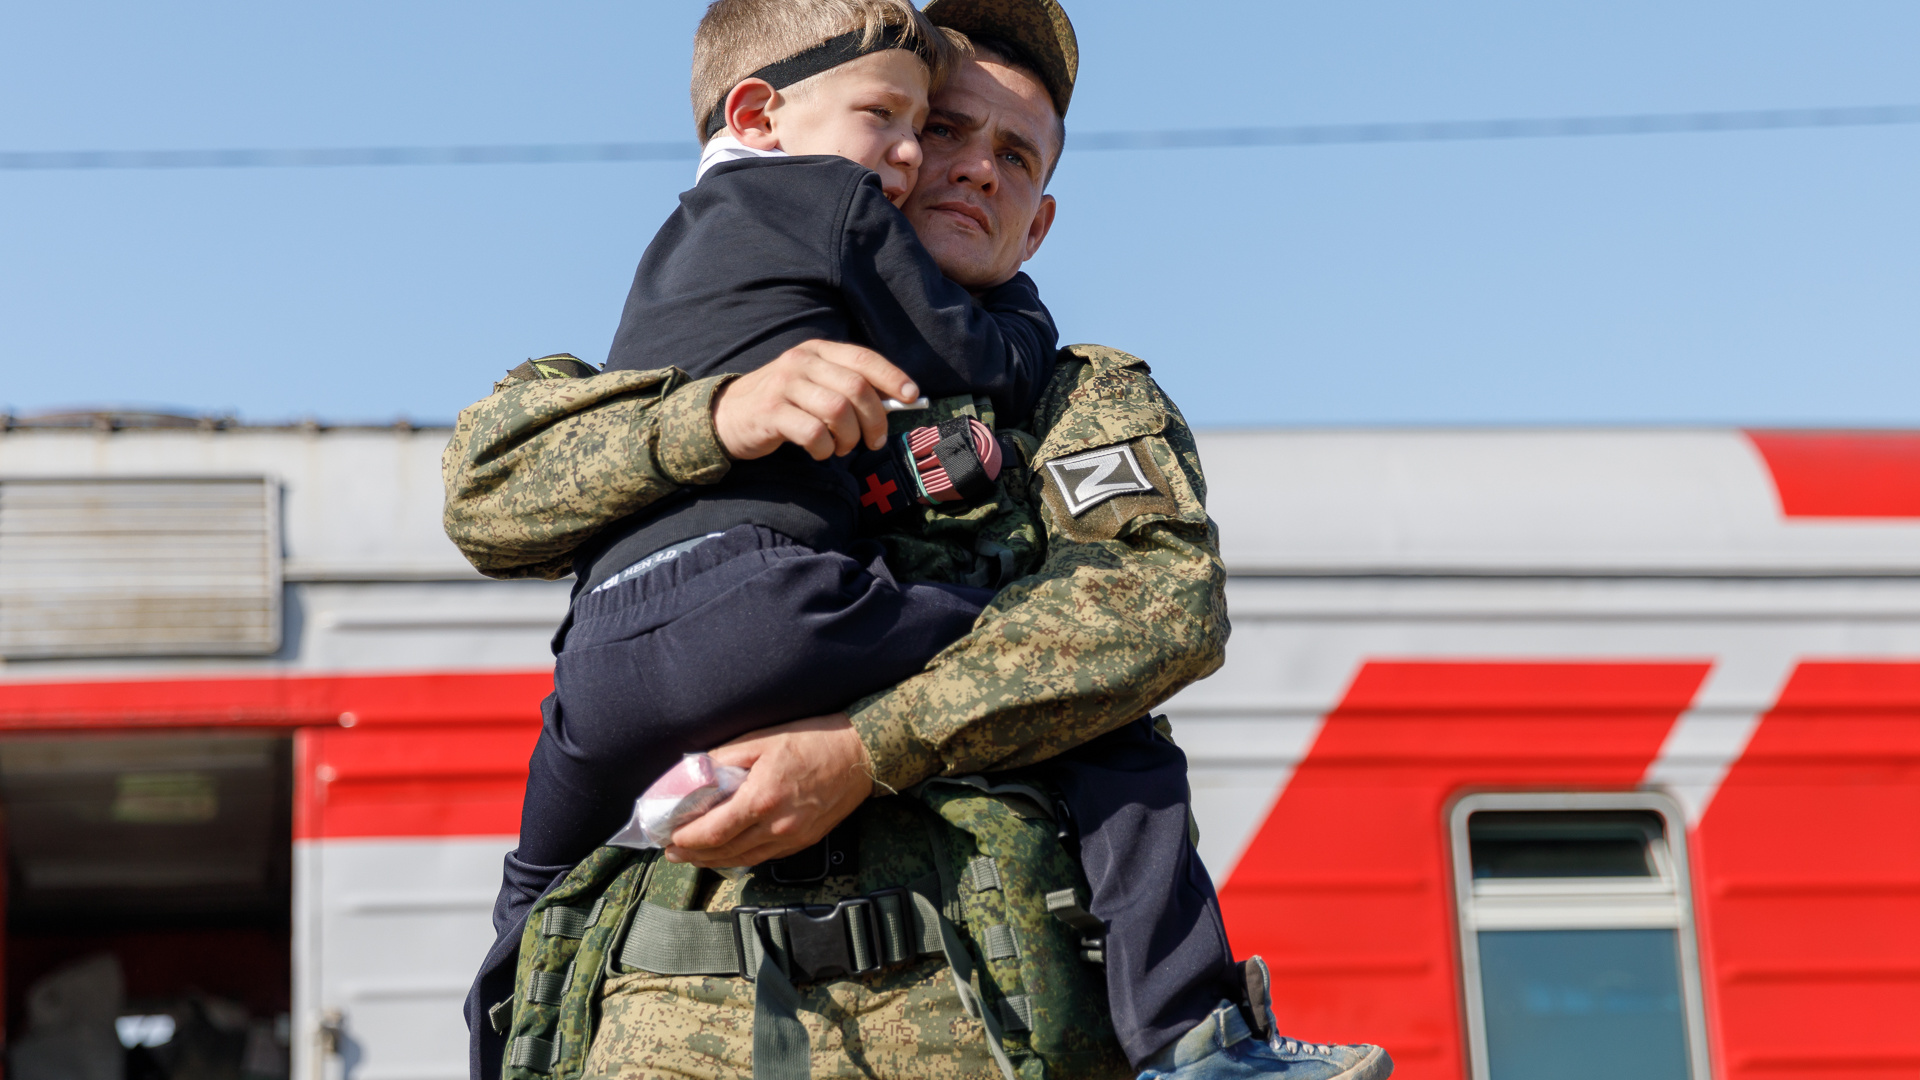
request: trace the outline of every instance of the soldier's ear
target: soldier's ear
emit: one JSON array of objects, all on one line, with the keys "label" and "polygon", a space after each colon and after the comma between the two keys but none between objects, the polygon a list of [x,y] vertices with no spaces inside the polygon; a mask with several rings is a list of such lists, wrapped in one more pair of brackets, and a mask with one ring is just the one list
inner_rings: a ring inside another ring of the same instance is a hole
[{"label": "soldier's ear", "polygon": [[1056,214],[1057,204],[1053,194],[1043,194],[1039,207],[1029,227],[1025,242],[1025,249],[1022,262],[1031,259],[1040,248],[1051,228]]}]

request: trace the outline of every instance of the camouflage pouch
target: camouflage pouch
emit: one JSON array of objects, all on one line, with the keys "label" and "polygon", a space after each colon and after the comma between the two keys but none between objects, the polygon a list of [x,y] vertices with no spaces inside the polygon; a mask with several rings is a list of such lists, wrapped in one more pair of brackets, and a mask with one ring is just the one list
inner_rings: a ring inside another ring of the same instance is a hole
[{"label": "camouflage pouch", "polygon": [[496,1028],[506,1024],[508,1036],[502,1080],[553,1080],[581,1075],[596,1024],[599,992],[623,920],[618,916],[645,890],[659,854],[602,846],[533,906],[520,944],[513,997],[488,1013]]},{"label": "camouflage pouch", "polygon": [[1105,930],[1081,905],[1088,893],[1081,868],[1063,844],[1052,794],[1015,779],[974,777],[929,779],[912,792],[937,814],[945,828],[935,828],[930,838],[942,870],[943,890],[980,965],[981,995],[997,1015],[1000,1039],[1021,1080],[1085,1080],[1132,1075],[1113,1032],[1098,939]]},{"label": "camouflage pouch", "polygon": [[[859,883],[867,895],[850,897],[794,886],[756,897],[753,906],[700,909],[702,871],[624,849],[600,848],[534,907],[521,944],[504,1080],[574,1080],[583,1073],[599,1017],[600,992],[610,970],[734,975],[753,970],[758,1004],[753,1035],[755,1075],[763,1079],[806,1076],[807,1037],[790,1016],[795,1003],[763,1000],[790,997],[803,976],[795,929],[830,925],[826,913],[866,904],[879,922],[896,922],[902,943],[866,951],[896,963],[944,953],[965,1011],[984,1026],[1003,1080],[1102,1080],[1131,1073],[1114,1037],[1097,946],[1086,935],[1104,932],[1079,906],[1086,889],[1079,866],[1062,843],[1050,794],[1028,784],[970,778],[929,780],[886,809],[887,836],[871,854],[924,846],[938,872],[908,883],[885,877],[882,864],[926,864],[927,857],[870,860],[879,876]],[[689,952],[660,967],[642,957],[687,950],[690,934],[712,934],[714,926],[746,928],[722,952],[714,966],[675,966],[693,958]],[[768,967],[752,959],[773,956],[751,942],[762,929],[787,959]],[[859,935],[843,928],[835,935],[859,952]],[[912,840],[916,818],[926,827],[922,840]],[[890,911],[872,904],[895,894]],[[679,929],[660,934],[663,919]]]}]

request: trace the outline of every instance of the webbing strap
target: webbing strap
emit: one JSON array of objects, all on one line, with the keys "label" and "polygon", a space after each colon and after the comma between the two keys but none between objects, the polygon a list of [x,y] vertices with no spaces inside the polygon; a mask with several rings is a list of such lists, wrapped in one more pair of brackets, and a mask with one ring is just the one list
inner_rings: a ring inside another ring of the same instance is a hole
[{"label": "webbing strap", "polygon": [[954,926],[926,896],[914,892],[914,901],[922,917],[937,927],[942,939],[943,949],[958,996],[969,1015],[980,1021],[985,1029],[988,1047],[1005,1080],[1019,1080],[1003,1045],[1002,1027],[992,1010],[985,1009],[974,985],[974,972],[970,957]]},{"label": "webbing strap", "polygon": [[494,1033],[498,1035],[506,1035],[511,1027],[513,1004],[513,999],[509,997],[497,1003],[487,1010],[487,1016],[489,1024]]},{"label": "webbing strap", "polygon": [[996,861],[992,856],[981,855],[969,860],[968,873],[972,887],[975,892],[982,892],[1000,889],[1002,885]]},{"label": "webbing strap", "polygon": [[1108,931],[1106,924],[1086,910],[1080,903],[1076,890],[1069,888],[1045,894],[1045,901],[1049,912],[1056,918],[1081,934],[1091,937],[1103,937]]},{"label": "webbing strap", "polygon": [[917,898],[936,893],[940,886],[939,875],[930,875],[912,883],[907,887],[910,896],[914,897],[913,924],[916,954],[921,955],[944,952],[946,945],[938,923],[926,919]]},{"label": "webbing strap", "polygon": [[510,1066],[543,1073],[549,1071],[556,1056],[558,1042],[531,1036],[523,1035],[513,1041],[510,1056]]},{"label": "webbing strap", "polygon": [[[875,941],[873,937],[875,922],[870,908],[864,906],[845,909],[844,917],[847,922],[850,950],[853,954],[854,966],[858,971],[864,972],[880,966],[874,954]],[[885,951],[884,945],[880,945],[881,951]]]},{"label": "webbing strap", "polygon": [[911,911],[898,894],[889,894],[876,898],[875,906],[878,919],[876,937],[885,953],[882,962],[886,965],[901,963],[915,955],[932,951],[912,932],[917,928]]},{"label": "webbing strap", "polygon": [[986,927],[983,934],[985,951],[989,959],[997,961],[1017,957],[1018,949],[1012,928],[1006,924],[994,924]]},{"label": "webbing strap", "polygon": [[664,975],[741,975],[731,914],[700,911],[676,911],[642,901],[635,905],[635,913],[619,955],[619,963],[626,967]]},{"label": "webbing strap", "polygon": [[[725,912],[679,911],[644,902],[637,903],[618,956],[619,970],[639,970],[666,975],[740,975],[743,950],[748,971],[756,973],[768,944],[785,974],[786,925],[783,919],[758,919],[757,924],[766,928],[765,940],[755,928],[754,908]],[[854,958],[858,967],[891,966],[943,951],[937,927],[927,924],[897,890],[871,895],[871,904],[843,908]],[[938,876],[930,875],[906,887],[910,890],[936,892],[940,886]],[[881,955],[876,957],[868,950],[876,946]]]},{"label": "webbing strap", "polygon": [[569,973],[552,971],[532,971],[528,978],[526,998],[532,1003],[557,1007],[563,997]]},{"label": "webbing strap", "polygon": [[1032,1031],[1033,1011],[1029,995],[1020,995],[1008,995],[1003,1001],[1003,1020],[1009,1030],[1020,1031]]},{"label": "webbing strap", "polygon": [[557,905],[547,908],[542,915],[541,933],[548,937],[582,938],[587,930],[596,924],[606,901],[603,895],[590,909],[584,911],[580,908]]},{"label": "webbing strap", "polygon": [[765,920],[766,931],[764,935],[757,930],[753,909],[735,908],[731,916],[739,925],[739,940],[745,953],[745,971],[753,972],[756,979],[764,961],[769,954],[785,974],[787,969],[783,961],[788,949],[785,921],[778,919]]},{"label": "webbing strap", "polygon": [[811,1080],[810,1039],[798,1017],[799,995],[776,959],[773,949],[762,947],[755,980],[755,1006],[753,1036],[753,1080]]},{"label": "webbing strap", "polygon": [[[971,959],[953,924],[925,894],[916,890],[911,895],[922,920],[938,928],[942,947],[958,996],[969,1015],[978,1020],[986,1030],[986,1040],[991,1054],[1006,1080],[1019,1080],[1004,1047],[1002,1027],[993,1011],[985,1008],[975,984],[976,978]],[[940,895],[958,900],[957,885],[950,856],[939,829],[931,820],[927,826],[941,886]]]}]

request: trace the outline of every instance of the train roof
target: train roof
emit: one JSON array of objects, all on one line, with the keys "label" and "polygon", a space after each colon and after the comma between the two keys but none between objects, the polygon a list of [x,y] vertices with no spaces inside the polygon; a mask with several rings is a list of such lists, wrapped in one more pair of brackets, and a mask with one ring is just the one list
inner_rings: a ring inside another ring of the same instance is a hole
[{"label": "train roof", "polygon": [[1198,436],[1210,488],[1209,510],[1221,527],[1224,558],[1235,574],[1276,575],[1909,575],[1920,571],[1920,433],[1887,431],[1593,430],[1507,430],[1213,431]]}]

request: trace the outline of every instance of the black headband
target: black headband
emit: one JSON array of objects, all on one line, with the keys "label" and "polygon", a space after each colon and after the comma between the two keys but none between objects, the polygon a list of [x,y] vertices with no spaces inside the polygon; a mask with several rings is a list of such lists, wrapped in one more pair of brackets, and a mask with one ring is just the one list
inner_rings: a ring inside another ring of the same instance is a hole
[{"label": "black headband", "polygon": [[[907,29],[904,25],[888,24],[870,46],[863,44],[866,34],[862,29],[839,35],[792,56],[764,66],[739,80],[758,79],[765,81],[778,90],[871,53],[907,47],[901,43]],[[708,115],[703,136],[708,139],[726,127],[726,102],[731,93],[731,86]],[[915,49],[916,54],[924,55],[921,49]]]}]

